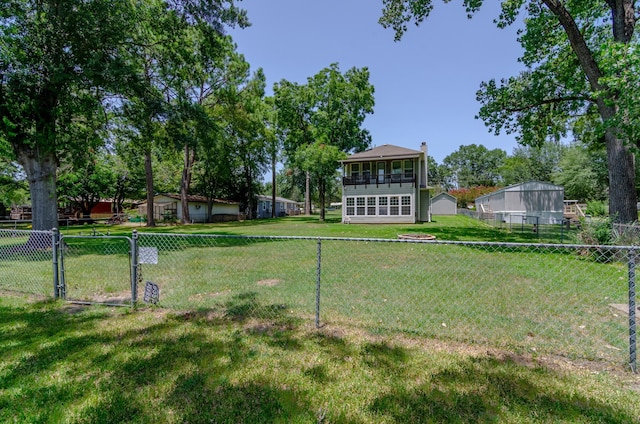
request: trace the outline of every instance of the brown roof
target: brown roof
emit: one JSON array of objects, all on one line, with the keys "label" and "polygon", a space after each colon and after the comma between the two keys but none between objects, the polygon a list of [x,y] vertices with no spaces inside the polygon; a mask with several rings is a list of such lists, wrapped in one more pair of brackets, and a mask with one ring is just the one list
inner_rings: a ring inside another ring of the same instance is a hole
[{"label": "brown roof", "polygon": [[414,150],[389,144],[385,144],[362,152],[356,153],[350,156],[341,162],[361,161],[360,160],[383,158],[387,159],[394,158],[409,158],[418,157],[424,153],[418,150]]}]

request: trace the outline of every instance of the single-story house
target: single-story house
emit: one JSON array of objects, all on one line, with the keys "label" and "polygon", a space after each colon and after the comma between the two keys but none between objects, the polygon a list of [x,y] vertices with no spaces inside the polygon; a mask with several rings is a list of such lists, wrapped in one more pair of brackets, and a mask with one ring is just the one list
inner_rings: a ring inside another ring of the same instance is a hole
[{"label": "single-story house", "polygon": [[564,214],[564,188],[553,184],[536,181],[532,181],[513,185],[479,197],[475,201],[478,218],[483,219],[493,219],[504,222],[513,222],[517,219],[521,222],[526,222],[530,224],[553,224],[562,222]]},{"label": "single-story house", "polygon": [[[280,197],[276,197],[276,201],[275,216],[280,217],[300,214],[300,209],[299,202]],[[258,195],[257,198],[258,202],[257,205],[256,218],[272,218],[272,197],[265,195]]]},{"label": "single-story house", "polygon": [[457,199],[452,195],[446,192],[442,192],[434,196],[431,201],[432,205],[432,215],[457,215]]},{"label": "single-story house", "polygon": [[431,204],[430,189],[427,185],[427,144],[423,142],[420,151],[387,144],[354,154],[342,161],[343,172],[342,183],[342,222],[347,223],[411,223],[431,221]]},{"label": "single-story house", "polygon": [[[172,217],[178,220],[182,220],[182,215],[181,198],[179,194],[162,194],[154,196],[154,217],[157,221],[167,217]],[[213,199],[213,206],[211,216],[211,221],[215,222],[240,220],[240,203],[221,199]],[[207,222],[207,210],[208,200],[206,196],[190,195],[187,197],[189,212],[189,217],[192,222]],[[138,206],[138,214],[145,216],[147,213],[147,204],[144,202]]]}]

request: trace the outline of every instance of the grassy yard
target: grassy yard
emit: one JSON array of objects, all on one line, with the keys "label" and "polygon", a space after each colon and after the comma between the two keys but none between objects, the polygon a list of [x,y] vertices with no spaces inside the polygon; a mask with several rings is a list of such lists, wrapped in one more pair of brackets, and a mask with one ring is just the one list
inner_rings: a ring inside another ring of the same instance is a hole
[{"label": "grassy yard", "polygon": [[513,355],[502,351],[410,337],[384,338],[328,326],[318,330],[296,319],[257,320],[155,310],[135,311],[117,308],[79,306],[57,302],[31,302],[20,297],[4,295],[0,300],[0,422],[135,423],[409,423],[414,422],[507,423],[633,423],[640,417],[637,377],[605,368],[595,369],[558,360]]},{"label": "grassy yard", "polygon": [[529,230],[520,232],[520,227],[515,226],[511,229],[505,228],[495,228],[483,222],[463,215],[451,216],[434,216],[431,223],[403,224],[342,224],[340,211],[331,211],[324,222],[320,222],[318,216],[298,216],[281,218],[210,224],[172,225],[160,225],[154,228],[146,228],[143,223],[126,223],[122,225],[106,225],[102,224],[62,227],[61,232],[69,234],[108,234],[130,235],[133,229],[146,232],[193,233],[206,233],[269,236],[275,235],[373,238],[388,238],[395,239],[401,234],[432,234],[439,240],[468,241],[529,242],[570,242],[576,231],[575,226],[570,230],[564,230],[561,235],[559,226],[537,233]]},{"label": "grassy yard", "polygon": [[[208,225],[164,226],[152,229],[130,225],[69,227],[63,234],[105,234],[130,236],[133,229],[156,236],[140,236],[141,245],[158,247],[158,264],[142,264],[142,276],[162,285],[161,306],[137,309],[79,305],[62,302],[40,301],[17,293],[12,285],[0,294],[0,422],[271,423],[404,423],[417,422],[498,423],[631,423],[640,420],[640,379],[625,368],[626,317],[612,313],[610,303],[625,303],[626,267],[619,263],[601,263],[558,250],[502,248],[490,249],[453,245],[325,240],[322,245],[322,328],[313,326],[317,242],[304,240],[180,237],[179,233],[266,236],[291,236],[396,239],[399,234],[434,234],[439,240],[519,242],[540,240],[535,235],[495,229],[467,217],[436,217],[432,223],[409,225],[342,225],[334,214],[325,223],[306,217]],[[128,290],[128,241],[121,239],[100,241],[66,238],[68,293],[72,298],[117,296]],[[37,258],[25,266],[44,272],[52,263]],[[6,260],[0,273],[12,265]]]}]

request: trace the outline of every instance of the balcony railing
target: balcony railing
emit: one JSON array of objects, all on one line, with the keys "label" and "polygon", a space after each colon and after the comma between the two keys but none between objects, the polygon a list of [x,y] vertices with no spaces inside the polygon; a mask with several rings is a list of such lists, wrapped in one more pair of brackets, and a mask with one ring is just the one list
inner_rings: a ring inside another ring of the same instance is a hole
[{"label": "balcony railing", "polygon": [[376,185],[374,186],[397,184],[411,184],[415,185],[416,181],[416,174],[381,174],[377,175],[343,176],[343,186],[354,185]]}]

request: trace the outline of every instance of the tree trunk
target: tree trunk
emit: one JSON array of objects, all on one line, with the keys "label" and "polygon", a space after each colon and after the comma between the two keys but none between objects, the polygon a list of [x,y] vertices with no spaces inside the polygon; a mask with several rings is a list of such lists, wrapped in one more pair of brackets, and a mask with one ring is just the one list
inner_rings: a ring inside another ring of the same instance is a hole
[{"label": "tree trunk", "polygon": [[612,130],[608,130],[605,136],[609,178],[609,215],[615,222],[626,223],[631,223],[638,220],[637,201],[637,197],[635,181],[635,160],[634,156],[624,144],[622,140],[616,137]]},{"label": "tree trunk", "polygon": [[325,186],[324,181],[321,181],[319,185],[319,198],[320,216],[319,220],[324,222],[325,218]]},{"label": "tree trunk", "polygon": [[305,184],[305,215],[310,215],[311,213],[310,191],[310,175],[309,171],[306,171]]},{"label": "tree trunk", "polygon": [[23,167],[28,179],[31,198],[32,214],[32,229],[37,230],[50,230],[58,226],[56,183],[56,179],[57,161],[54,153],[40,153],[36,148],[34,151],[24,152],[18,152],[18,160]]},{"label": "tree trunk", "polygon": [[272,161],[271,165],[272,175],[272,212],[271,217],[274,218],[277,216],[276,209],[276,156],[272,154]]},{"label": "tree trunk", "polygon": [[193,164],[195,159],[195,154],[194,150],[189,148],[186,144],[184,147],[184,159],[180,189],[182,216],[181,222],[184,224],[190,223],[190,218],[188,198],[188,194],[191,182]]},{"label": "tree trunk", "polygon": [[153,176],[151,149],[145,151],[145,168],[146,180],[147,202],[147,220],[146,227],[155,227],[156,225],[154,213],[154,199]]}]

